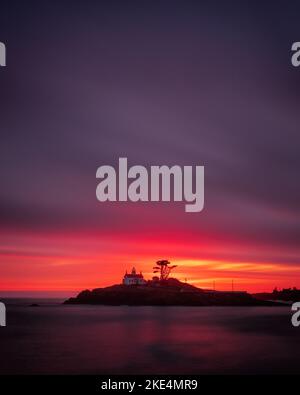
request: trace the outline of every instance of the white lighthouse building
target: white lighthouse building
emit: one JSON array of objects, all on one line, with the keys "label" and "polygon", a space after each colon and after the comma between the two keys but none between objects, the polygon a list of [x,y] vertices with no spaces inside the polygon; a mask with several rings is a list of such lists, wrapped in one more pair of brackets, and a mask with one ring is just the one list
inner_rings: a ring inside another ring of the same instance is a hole
[{"label": "white lighthouse building", "polygon": [[127,270],[126,272],[123,279],[123,284],[126,285],[144,285],[146,282],[143,277],[142,273],[137,274],[136,271],[135,267],[133,267],[131,273],[127,273]]}]

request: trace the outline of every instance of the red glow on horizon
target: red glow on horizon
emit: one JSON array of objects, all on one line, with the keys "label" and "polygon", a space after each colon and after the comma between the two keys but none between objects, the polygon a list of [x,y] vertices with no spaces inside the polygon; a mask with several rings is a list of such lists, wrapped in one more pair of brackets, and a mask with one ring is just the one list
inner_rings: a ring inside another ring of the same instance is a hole
[{"label": "red glow on horizon", "polygon": [[300,280],[296,265],[286,262],[263,260],[264,256],[270,257],[269,251],[257,249],[247,254],[248,247],[240,243],[233,244],[219,240],[212,240],[208,237],[202,239],[200,244],[194,239],[186,240],[178,235],[169,239],[154,237],[135,237],[129,236],[121,238],[119,236],[91,234],[66,234],[62,237],[54,234],[40,234],[14,233],[2,235],[0,262],[0,290],[2,294],[6,291],[36,291],[66,292],[75,293],[84,289],[89,289],[121,283],[125,270],[131,270],[132,266],[142,271],[146,279],[151,279],[153,275],[152,268],[156,260],[165,258],[178,266],[172,275],[182,281],[186,281],[200,288],[214,288],[220,290],[231,290],[233,281],[235,290],[245,290],[251,292],[271,291],[276,287],[300,287]]}]

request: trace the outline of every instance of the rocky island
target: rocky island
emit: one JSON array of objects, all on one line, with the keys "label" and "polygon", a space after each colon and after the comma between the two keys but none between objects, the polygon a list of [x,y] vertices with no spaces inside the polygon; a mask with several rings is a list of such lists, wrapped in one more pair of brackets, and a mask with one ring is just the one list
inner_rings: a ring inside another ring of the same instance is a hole
[{"label": "rocky island", "polygon": [[266,301],[256,298],[244,291],[233,291],[229,292],[201,289],[185,282],[182,282],[175,278],[169,278],[169,274],[177,265],[172,265],[166,260],[161,260],[156,262],[154,269],[154,273],[159,273],[159,276],[155,276],[150,280],[146,281],[141,272],[137,273],[134,267],[130,273],[125,273],[122,284],[82,291],[74,298],[70,298],[63,303],[68,304],[86,304],[113,305],[117,306],[121,305],[136,306],[269,306],[277,304],[271,301]]},{"label": "rocky island", "polygon": [[85,290],[79,293],[77,297],[71,298],[63,302],[66,304],[81,304],[104,305],[118,306],[122,305],[135,306],[270,306],[277,303],[260,300],[255,298],[247,292],[226,292],[210,290],[204,290],[178,280],[174,278],[170,278],[162,281],[149,281],[144,284],[138,285],[129,285],[123,284],[89,290]]}]

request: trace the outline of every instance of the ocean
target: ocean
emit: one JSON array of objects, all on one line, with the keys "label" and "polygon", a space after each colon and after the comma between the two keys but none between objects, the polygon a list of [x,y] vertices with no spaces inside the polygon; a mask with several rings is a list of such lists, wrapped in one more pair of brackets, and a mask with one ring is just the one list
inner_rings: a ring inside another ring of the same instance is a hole
[{"label": "ocean", "polygon": [[[0,374],[242,374],[265,373],[271,374],[290,373],[300,373],[300,328],[291,326],[291,310],[289,306],[277,307],[148,307],[65,305],[58,299],[11,299],[5,301],[7,309],[7,327],[0,327]],[[38,303],[39,307],[31,307],[31,303]]]}]

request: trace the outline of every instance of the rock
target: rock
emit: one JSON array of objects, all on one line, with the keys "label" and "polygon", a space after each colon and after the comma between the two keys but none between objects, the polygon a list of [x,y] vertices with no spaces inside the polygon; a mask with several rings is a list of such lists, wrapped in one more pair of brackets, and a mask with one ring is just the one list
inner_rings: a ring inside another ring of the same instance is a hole
[{"label": "rock", "polygon": [[206,291],[186,283],[181,282],[172,278],[158,284],[151,281],[144,285],[115,285],[104,288],[98,288],[91,291],[85,290],[79,293],[77,297],[66,300],[64,304],[89,304],[112,305],[145,306],[246,306],[275,305],[275,303],[258,300],[246,292],[232,292]]}]

